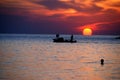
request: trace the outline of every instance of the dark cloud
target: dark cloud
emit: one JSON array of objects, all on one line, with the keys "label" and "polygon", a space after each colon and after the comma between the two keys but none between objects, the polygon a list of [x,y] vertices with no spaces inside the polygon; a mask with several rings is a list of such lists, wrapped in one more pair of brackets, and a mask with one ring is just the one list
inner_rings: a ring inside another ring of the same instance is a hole
[{"label": "dark cloud", "polygon": [[84,8],[80,7],[73,7],[80,12],[91,13],[89,14],[94,13],[92,14],[100,12],[103,8],[98,6],[94,4],[91,5],[93,6]]},{"label": "dark cloud", "polygon": [[35,3],[46,6],[48,9],[53,9],[51,10],[58,9],[65,9],[72,8],[80,12],[91,13],[96,13],[102,10],[103,8],[98,6],[94,4],[91,4],[91,7],[85,7],[87,8],[80,7],[80,5],[83,6],[85,5],[83,4],[81,4],[79,3],[79,6],[77,6],[74,4],[74,0],[72,3],[75,5],[70,5],[66,3],[58,1],[59,0],[42,0],[44,1],[37,2]]},{"label": "dark cloud", "polygon": [[120,13],[118,11],[111,9],[107,9],[109,10],[104,11],[104,14],[100,16],[97,17],[101,18],[102,21],[102,19],[108,21],[119,20],[120,18],[120,14],[119,16]]},{"label": "dark cloud", "polygon": [[57,0],[42,0],[44,1],[37,2],[35,3],[46,6],[48,9],[52,9],[65,8],[71,8],[71,6]]},{"label": "dark cloud", "polygon": [[116,7],[120,7],[120,2],[119,2],[115,4],[111,4],[111,6]]},{"label": "dark cloud", "polygon": [[107,0],[93,0],[93,2],[98,2],[105,1]]},{"label": "dark cloud", "polygon": [[120,22],[115,22],[116,23],[104,24],[98,25],[99,30],[95,31],[95,34],[107,34],[116,35],[120,35],[120,27],[119,29],[120,25],[119,23],[120,23]]}]

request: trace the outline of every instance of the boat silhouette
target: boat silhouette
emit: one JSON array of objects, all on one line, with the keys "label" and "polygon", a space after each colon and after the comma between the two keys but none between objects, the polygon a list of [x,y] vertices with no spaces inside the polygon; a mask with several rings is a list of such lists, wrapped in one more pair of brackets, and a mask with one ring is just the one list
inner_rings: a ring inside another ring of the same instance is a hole
[{"label": "boat silhouette", "polygon": [[64,39],[63,37],[59,37],[59,34],[56,34],[56,38],[52,40],[54,41],[53,42],[61,43],[65,42],[66,43],[76,43],[78,41],[74,40],[73,39],[73,35],[71,35],[70,39]]},{"label": "boat silhouette", "polygon": [[119,36],[114,39],[120,39],[120,36]]}]

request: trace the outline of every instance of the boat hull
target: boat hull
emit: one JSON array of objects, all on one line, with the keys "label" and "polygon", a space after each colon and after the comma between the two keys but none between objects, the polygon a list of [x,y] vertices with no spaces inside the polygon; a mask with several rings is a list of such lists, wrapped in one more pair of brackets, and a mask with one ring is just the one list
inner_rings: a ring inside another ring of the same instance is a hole
[{"label": "boat hull", "polygon": [[76,40],[72,41],[68,40],[60,41],[62,40],[53,39],[53,42],[60,43],[76,43],[77,41]]}]

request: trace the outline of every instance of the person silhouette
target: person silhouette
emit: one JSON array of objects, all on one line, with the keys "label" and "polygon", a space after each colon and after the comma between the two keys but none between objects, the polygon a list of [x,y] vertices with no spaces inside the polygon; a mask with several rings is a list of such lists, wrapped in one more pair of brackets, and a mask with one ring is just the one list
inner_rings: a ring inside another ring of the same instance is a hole
[{"label": "person silhouette", "polygon": [[56,38],[58,39],[59,38],[59,34],[56,34]]},{"label": "person silhouette", "polygon": [[101,65],[104,65],[104,59],[99,60],[101,61]]},{"label": "person silhouette", "polygon": [[72,43],[73,39],[73,35],[72,34],[70,40]]}]

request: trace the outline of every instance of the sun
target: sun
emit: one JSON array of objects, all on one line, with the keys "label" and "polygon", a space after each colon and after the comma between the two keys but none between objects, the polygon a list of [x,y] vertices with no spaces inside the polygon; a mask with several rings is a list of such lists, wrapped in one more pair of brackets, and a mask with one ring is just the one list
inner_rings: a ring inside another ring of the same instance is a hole
[{"label": "sun", "polygon": [[88,28],[84,28],[86,29],[83,29],[83,35],[87,36],[91,36],[92,34],[92,29]]}]

